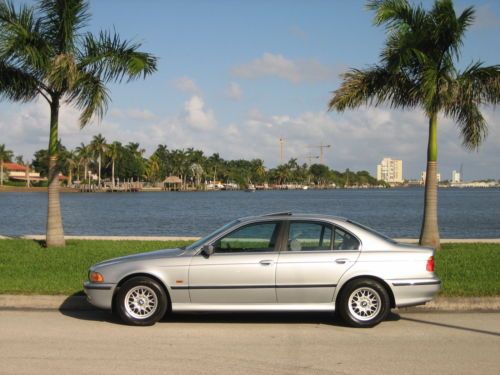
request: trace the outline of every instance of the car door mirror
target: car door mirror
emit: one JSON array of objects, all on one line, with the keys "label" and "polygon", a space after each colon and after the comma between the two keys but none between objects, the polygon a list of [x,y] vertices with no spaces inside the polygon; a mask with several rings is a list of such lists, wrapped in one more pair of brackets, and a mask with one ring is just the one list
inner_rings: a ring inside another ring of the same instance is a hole
[{"label": "car door mirror", "polygon": [[213,245],[204,245],[201,252],[202,255],[207,258],[211,255],[213,254],[215,249]]}]

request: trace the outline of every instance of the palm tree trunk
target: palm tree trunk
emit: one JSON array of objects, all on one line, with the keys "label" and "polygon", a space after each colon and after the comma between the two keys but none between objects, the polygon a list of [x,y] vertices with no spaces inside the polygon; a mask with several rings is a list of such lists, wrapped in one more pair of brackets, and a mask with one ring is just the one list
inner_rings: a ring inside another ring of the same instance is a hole
[{"label": "palm tree trunk", "polygon": [[101,155],[99,152],[98,161],[98,184],[100,188],[101,182]]},{"label": "palm tree trunk", "polygon": [[48,153],[49,157],[48,186],[48,207],[47,226],[46,241],[47,247],[64,247],[65,245],[64,233],[62,223],[60,204],[58,170],[57,162],[58,160],[58,150],[57,146],[58,136],[58,125],[59,103],[59,98],[54,97],[51,104],[50,133]]},{"label": "palm tree trunk", "polygon": [[114,190],[115,187],[115,161],[116,160],[112,159],[112,186]]},{"label": "palm tree trunk", "polygon": [[426,178],[425,185],[424,211],[420,239],[420,245],[432,247],[438,249],[440,248],[440,239],[438,225],[437,198],[438,191],[437,180],[437,114],[435,113],[429,118],[429,134],[427,160]]},{"label": "palm tree trunk", "polygon": [[4,164],[3,157],[1,161],[0,159],[0,186],[3,186],[3,178],[4,168]]}]

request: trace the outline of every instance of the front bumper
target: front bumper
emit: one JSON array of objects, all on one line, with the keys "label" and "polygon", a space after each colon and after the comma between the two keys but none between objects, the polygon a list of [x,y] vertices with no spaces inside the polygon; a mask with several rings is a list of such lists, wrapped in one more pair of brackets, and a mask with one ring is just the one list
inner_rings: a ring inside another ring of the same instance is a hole
[{"label": "front bumper", "polygon": [[117,284],[101,283],[93,283],[89,281],[86,281],[83,286],[85,294],[87,295],[87,300],[92,304],[97,307],[104,309],[111,309],[112,305],[113,295]]},{"label": "front bumper", "polygon": [[414,279],[406,279],[388,280],[394,293],[396,307],[404,307],[421,305],[432,300],[441,288],[441,282],[439,278],[435,277],[436,278]]}]

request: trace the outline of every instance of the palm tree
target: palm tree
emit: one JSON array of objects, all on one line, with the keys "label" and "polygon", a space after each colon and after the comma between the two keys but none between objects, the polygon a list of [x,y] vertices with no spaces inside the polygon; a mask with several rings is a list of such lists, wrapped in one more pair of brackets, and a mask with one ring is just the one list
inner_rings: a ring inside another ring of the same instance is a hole
[{"label": "palm tree", "polygon": [[421,6],[412,7],[407,0],[373,0],[368,3],[368,9],[375,11],[374,24],[386,26],[387,39],[378,64],[366,69],[352,69],[343,75],[343,81],[340,88],[335,91],[329,105],[330,110],[342,111],[367,104],[378,105],[385,103],[395,108],[411,109],[418,108],[423,110],[429,122],[427,165],[423,220],[420,237],[420,244],[440,248],[437,214],[437,124],[438,114],[443,114],[456,120],[464,145],[468,149],[477,149],[487,135],[487,124],[480,110],[481,105],[489,103],[497,104],[500,97],[500,65],[485,66],[480,62],[473,63],[461,72],[454,65],[458,61],[465,32],[474,20],[474,8],[469,6],[457,17],[451,0],[436,0],[431,10],[426,10]]},{"label": "palm tree", "polygon": [[4,174],[4,162],[11,162],[12,159],[14,155],[12,151],[7,149],[6,148],[5,144],[0,144],[0,186],[3,186]]},{"label": "palm tree", "polygon": [[156,70],[156,58],[149,54],[138,51],[140,44],[122,41],[117,34],[102,31],[97,35],[82,32],[90,17],[88,2],[84,0],[40,0],[34,7],[20,6],[17,11],[12,1],[4,1],[0,3],[0,96],[9,100],[25,102],[33,100],[40,95],[50,105],[50,130],[48,151],[49,159],[49,174],[47,234],[47,246],[64,246],[65,242],[60,209],[58,170],[57,166],[58,154],[57,145],[59,112],[61,103],[70,103],[81,110],[80,123],[82,127],[88,124],[94,116],[100,118],[105,114],[110,97],[105,83],[125,79],[131,80],[151,74]]},{"label": "palm tree", "polygon": [[76,152],[74,151],[70,151],[66,153],[65,166],[68,172],[68,186],[72,186],[73,176],[73,172],[78,166],[78,157]]},{"label": "palm tree", "polygon": [[79,164],[84,166],[84,175],[82,180],[84,180],[88,178],[88,167],[91,160],[91,154],[90,150],[89,145],[84,145],[86,144],[83,143],[79,144],[81,145],[76,147],[76,152],[78,156],[79,162]]},{"label": "palm tree", "polygon": [[98,186],[102,185],[101,184],[101,178],[102,160],[102,156],[107,152],[108,146],[106,143],[106,139],[99,133],[98,135],[94,136],[90,144],[90,148],[94,155],[97,159],[98,165]]},{"label": "palm tree", "polygon": [[112,186],[114,189],[115,185],[115,164],[116,160],[120,158],[122,154],[122,145],[120,142],[114,141],[112,144],[108,145],[107,150],[107,156],[111,159],[112,169]]}]

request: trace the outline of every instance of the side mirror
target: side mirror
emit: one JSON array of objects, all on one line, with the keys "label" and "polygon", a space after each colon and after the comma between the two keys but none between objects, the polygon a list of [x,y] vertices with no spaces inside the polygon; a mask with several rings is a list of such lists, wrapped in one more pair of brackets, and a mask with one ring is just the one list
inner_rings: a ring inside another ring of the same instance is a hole
[{"label": "side mirror", "polygon": [[207,258],[211,255],[213,254],[215,249],[213,245],[204,245],[201,252],[202,255]]}]

